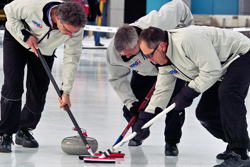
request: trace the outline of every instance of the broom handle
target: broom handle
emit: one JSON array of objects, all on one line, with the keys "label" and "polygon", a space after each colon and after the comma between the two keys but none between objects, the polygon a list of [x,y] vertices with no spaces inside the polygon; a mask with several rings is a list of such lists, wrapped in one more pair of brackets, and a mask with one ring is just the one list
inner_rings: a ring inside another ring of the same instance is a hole
[{"label": "broom handle", "polygon": [[[133,124],[136,119],[136,115],[135,117],[134,115],[128,124],[125,128],[121,135],[119,137],[116,141],[113,146],[114,146],[121,141],[128,131]],[[144,109],[144,108],[148,102],[153,93],[154,92],[156,83],[154,83],[154,84],[145,98],[141,104],[138,110],[139,113],[142,109]]]},{"label": "broom handle", "polygon": [[142,126],[141,129],[143,129],[147,128],[151,125],[157,120],[163,116],[164,115],[165,115],[170,111],[175,108],[176,104],[174,103],[172,104],[161,112],[161,113],[158,114],[153,118]]},{"label": "broom handle", "polygon": [[[72,113],[67,104],[64,107],[66,110],[69,116],[78,132],[82,140],[85,145],[85,146],[90,154],[90,155],[94,156],[94,154],[84,135],[83,135],[81,130]],[[45,70],[53,85],[59,97],[62,98],[62,95],[59,89],[59,88],[56,83],[53,76],[52,75],[50,70],[44,58],[39,49],[37,49],[37,52],[39,56],[39,58]]]},{"label": "broom handle", "polygon": [[[118,148],[120,147],[125,143],[130,140],[138,134],[134,131],[134,132],[122,140],[114,146],[106,151],[107,152],[103,152],[103,154],[98,158],[106,158],[111,154]],[[164,115],[165,115],[173,109],[175,108],[176,104],[174,103],[169,106],[170,107],[165,108],[162,112],[158,114],[153,118],[149,121],[143,125],[141,129],[147,128]]]}]

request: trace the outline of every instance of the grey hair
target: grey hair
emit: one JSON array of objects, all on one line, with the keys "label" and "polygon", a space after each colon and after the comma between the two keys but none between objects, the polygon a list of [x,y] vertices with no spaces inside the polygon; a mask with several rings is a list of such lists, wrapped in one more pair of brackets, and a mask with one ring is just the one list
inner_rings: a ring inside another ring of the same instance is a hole
[{"label": "grey hair", "polygon": [[120,26],[116,33],[114,38],[114,42],[115,48],[118,53],[120,53],[125,50],[128,49],[134,49],[136,46],[138,39],[139,38],[135,28],[133,27],[128,24],[122,24],[124,25]]},{"label": "grey hair", "polygon": [[75,2],[68,1],[68,2],[63,3],[59,5],[56,11],[56,16],[59,16],[61,23],[63,23],[75,26],[76,27],[80,27],[80,28],[84,27],[87,22],[87,18],[84,7],[83,7],[79,4]]}]

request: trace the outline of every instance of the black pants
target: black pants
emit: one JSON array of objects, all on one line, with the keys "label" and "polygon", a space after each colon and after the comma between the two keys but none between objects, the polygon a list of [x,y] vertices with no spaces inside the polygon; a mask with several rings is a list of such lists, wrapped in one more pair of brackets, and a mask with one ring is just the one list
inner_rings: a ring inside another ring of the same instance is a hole
[{"label": "black pants", "polygon": [[250,51],[248,53],[235,60],[228,68],[226,73],[222,81],[216,83],[209,89],[203,93],[199,103],[196,110],[196,115],[198,119],[201,123],[211,134],[217,138],[221,139],[229,144],[229,149],[240,148],[247,148],[249,140],[247,129],[246,115],[245,98],[247,95],[250,82]]},{"label": "black pants", "polygon": [[[17,42],[7,30],[5,30],[3,48],[3,59],[4,83],[2,87],[1,96],[1,109],[0,130],[0,134],[5,134],[3,133],[11,134],[15,133],[19,129],[35,129],[41,117],[41,114],[44,108],[45,100],[48,87],[50,81],[38,57],[33,53],[29,51]],[[24,91],[23,87],[24,73],[24,69],[27,64],[27,73],[26,86],[27,90],[26,97],[26,102],[21,112],[21,103],[22,95]],[[54,56],[44,56],[47,63],[51,70],[54,60]]]},{"label": "black pants", "polygon": [[[182,133],[181,128],[184,122],[185,118],[185,111],[183,110],[172,110],[165,116],[167,116],[165,120],[165,142],[170,143],[179,143]],[[143,76],[138,74],[137,72],[133,71],[131,82],[130,84],[134,94],[139,101],[140,105],[156,81],[157,77],[155,76]],[[177,79],[176,85],[172,96],[171,99],[178,93],[185,84],[185,81],[184,81]],[[130,114],[128,109],[124,106],[123,109],[125,119],[129,122],[132,118]]]}]

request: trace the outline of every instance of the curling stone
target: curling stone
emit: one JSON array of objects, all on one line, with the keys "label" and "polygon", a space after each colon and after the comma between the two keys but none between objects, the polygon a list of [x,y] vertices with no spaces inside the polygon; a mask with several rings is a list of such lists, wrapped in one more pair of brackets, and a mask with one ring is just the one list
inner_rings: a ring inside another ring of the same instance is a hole
[{"label": "curling stone", "polygon": [[[72,137],[67,137],[62,140],[61,145],[62,150],[66,153],[72,155],[88,155],[89,153],[86,148],[80,136],[70,136]],[[93,153],[95,153],[97,151],[98,147],[98,143],[96,139],[89,137],[87,137],[87,133],[85,129],[81,129],[82,132],[91,148]],[[76,131],[76,129],[74,127],[72,130]]]},{"label": "curling stone", "polygon": [[[72,155],[88,155],[89,153],[86,148],[80,136],[70,136],[72,137],[67,137],[62,140],[61,145],[62,150],[66,153]],[[86,139],[91,148],[94,154],[97,151],[98,147],[98,143],[96,139],[90,137],[86,137]]]}]

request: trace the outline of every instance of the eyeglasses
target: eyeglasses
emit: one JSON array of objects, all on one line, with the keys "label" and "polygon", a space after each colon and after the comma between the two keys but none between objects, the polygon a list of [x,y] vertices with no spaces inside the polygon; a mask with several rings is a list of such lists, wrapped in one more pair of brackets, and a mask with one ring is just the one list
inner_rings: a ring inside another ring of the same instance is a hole
[{"label": "eyeglasses", "polygon": [[63,27],[64,31],[66,31],[68,33],[74,33],[72,32],[71,32],[65,28],[64,24],[62,23],[61,23]]},{"label": "eyeglasses", "polygon": [[152,58],[160,43],[158,44],[157,44],[155,48],[151,54],[147,55],[144,55],[148,58]]}]

